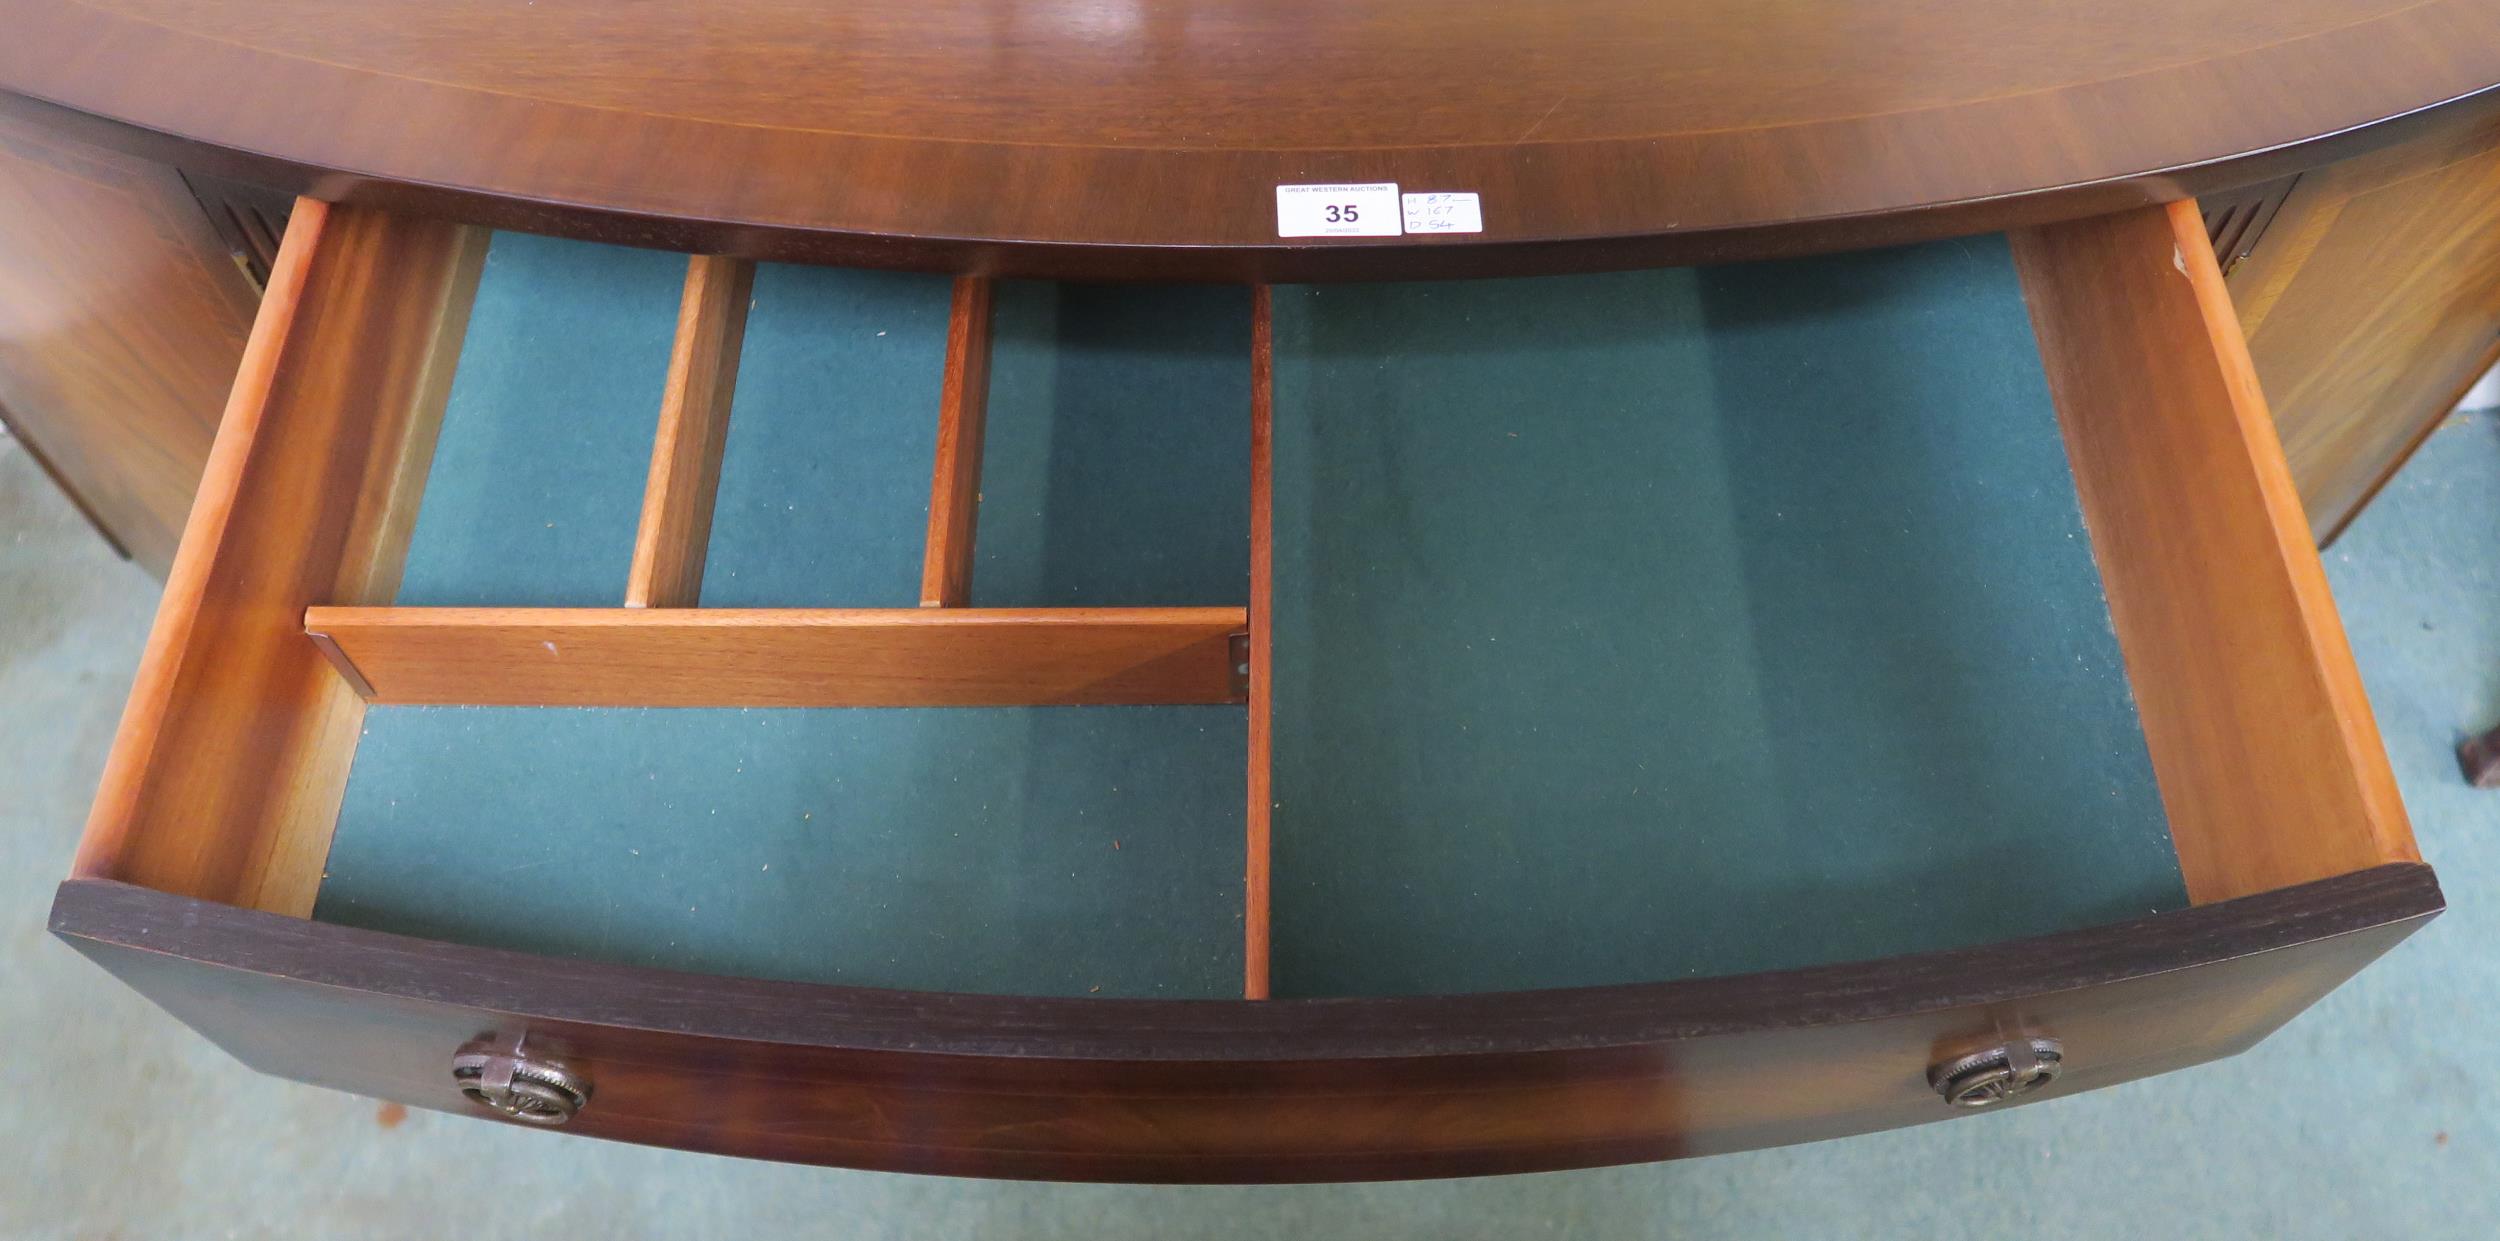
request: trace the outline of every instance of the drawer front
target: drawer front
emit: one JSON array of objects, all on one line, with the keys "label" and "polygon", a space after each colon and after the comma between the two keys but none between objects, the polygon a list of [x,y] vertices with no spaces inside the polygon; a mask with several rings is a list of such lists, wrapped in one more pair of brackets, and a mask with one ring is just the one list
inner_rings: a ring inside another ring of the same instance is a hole
[{"label": "drawer front", "polygon": [[[588,1086],[565,1131],[723,1153],[883,1169],[1044,1178],[1240,1181],[1481,1174],[1668,1158],[1805,1140],[1950,1117],[1929,1070],[2004,1046],[2027,1074],[2053,1051],[2060,1073],[2032,1097],[2051,1097],[2232,1053],[2268,1033],[2439,910],[2438,886],[2418,858],[2192,203],[2019,234],[2012,249],[2190,906],[2147,918],[1964,949],[1682,982],[1414,997],[1271,1000],[1268,916],[1271,304],[1258,296],[1251,362],[1249,597],[1246,608],[967,608],[988,285],[958,284],[949,330],[921,609],[696,609],[749,273],[726,259],[692,263],[623,608],[391,607],[485,246],[473,229],[309,202],[297,210],[72,876],[54,909],[55,932],[251,1065],[286,1076],[444,1110],[475,1111],[451,1076],[463,1048],[497,1048],[495,1088],[515,1057],[554,1057]],[[1249,756],[1240,1001],[1026,998],[861,989],[678,974],[433,942],[309,921],[368,701],[831,707],[1246,702]],[[1974,858],[1975,882],[2034,857]]]},{"label": "drawer front", "polygon": [[1508,1173],[1710,1154],[1944,1119],[1955,1114],[1926,1080],[1932,1064],[2018,1036],[2057,1039],[2067,1068],[2037,1099],[2132,1079],[2244,1050],[2377,956],[2441,908],[2428,867],[2404,864],[2093,931],[1851,966],[1657,985],[1413,999],[1192,1002],[1019,999],[773,984],[568,962],[323,925],[91,880],[65,884],[52,914],[54,932],[249,1065],[278,1075],[418,1106],[483,1115],[453,1084],[451,1058],[476,1040],[521,1037],[524,1054],[557,1057],[590,1088],[568,1132],[718,1153],[886,1170],[1026,1178],[1155,1181],[1309,1181]]}]

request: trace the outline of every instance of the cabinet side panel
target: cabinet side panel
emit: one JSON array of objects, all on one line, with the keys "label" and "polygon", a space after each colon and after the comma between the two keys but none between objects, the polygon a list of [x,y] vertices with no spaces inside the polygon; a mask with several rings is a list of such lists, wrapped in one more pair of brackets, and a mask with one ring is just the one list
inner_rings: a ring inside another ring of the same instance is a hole
[{"label": "cabinet side panel", "polygon": [[2229,274],[2228,289],[2247,327],[2249,347],[2314,535],[2323,543],[2340,532],[2500,354],[2500,123],[2437,134],[2303,176],[2263,238]]},{"label": "cabinet side panel", "polygon": [[122,550],[161,578],[170,566],[252,318],[256,291],[216,237],[178,174],[171,169],[77,145],[15,118],[0,116],[0,409],[85,511]]}]

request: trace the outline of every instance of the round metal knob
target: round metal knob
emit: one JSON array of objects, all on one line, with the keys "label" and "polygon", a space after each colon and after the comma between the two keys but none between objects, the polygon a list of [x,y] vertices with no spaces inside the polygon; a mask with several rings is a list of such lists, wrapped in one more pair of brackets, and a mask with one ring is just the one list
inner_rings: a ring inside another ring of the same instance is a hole
[{"label": "round metal knob", "polygon": [[562,1125],[589,1102],[589,1083],[558,1061],[521,1056],[517,1040],[509,1045],[483,1040],[466,1046],[452,1059],[452,1080],[471,1101],[510,1118],[532,1124],[549,1126]]},{"label": "round metal knob", "polygon": [[2063,1050],[2059,1040],[2028,1037],[1941,1062],[1929,1068],[1928,1081],[1951,1107],[1978,1108],[2026,1095],[2053,1081],[2062,1070]]}]

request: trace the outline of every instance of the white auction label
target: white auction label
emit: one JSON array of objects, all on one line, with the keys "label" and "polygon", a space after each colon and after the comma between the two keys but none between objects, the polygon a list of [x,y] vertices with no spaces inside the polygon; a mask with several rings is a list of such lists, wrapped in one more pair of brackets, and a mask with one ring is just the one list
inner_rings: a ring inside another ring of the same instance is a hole
[{"label": "white auction label", "polygon": [[1395,183],[1339,184],[1280,185],[1276,187],[1278,236],[1283,237],[1366,236],[1399,236],[1402,230],[1399,189]]},{"label": "white auction label", "polygon": [[1479,197],[1476,193],[1435,192],[1431,193],[1407,193],[1403,195],[1403,228],[1407,234],[1450,233],[1481,233],[1483,229]]}]

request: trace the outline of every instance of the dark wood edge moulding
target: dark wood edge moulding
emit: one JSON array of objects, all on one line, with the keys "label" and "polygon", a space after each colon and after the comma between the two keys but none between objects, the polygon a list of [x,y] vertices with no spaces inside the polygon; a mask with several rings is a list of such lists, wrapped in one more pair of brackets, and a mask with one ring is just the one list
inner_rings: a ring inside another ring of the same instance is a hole
[{"label": "dark wood edge moulding", "polygon": [[89,143],[201,173],[327,201],[472,224],[614,244],[776,262],[923,270],[1006,278],[1287,283],[1499,277],[1715,264],[1830,253],[2024,228],[2172,202],[2266,182],[2500,113],[2500,83],[2419,108],[2302,140],[2193,163],[2148,168],[2126,176],[1864,214],[1813,216],[1736,226],[1615,235],[1502,240],[1385,238],[1312,242],[1289,239],[1254,245],[1099,244],[1033,239],[854,232],[731,219],[662,216],[450,185],[394,180],[353,170],[308,165],[274,153],[231,148],[86,112],[31,95],[0,89],[0,110]]},{"label": "dark wood edge moulding", "polygon": [[789,983],[552,958],[524,952],[450,944],[243,909],[104,879],[70,879],[59,885],[48,925],[61,938],[174,956],[208,965],[560,1021],[814,1047],[1035,1061],[1276,1062],[1584,1053],[1761,1029],[1838,1024],[1938,1009],[1999,1003],[2216,963],[2437,915],[2446,905],[2431,866],[2393,862],[2335,878],[2092,928],[1975,947],[1773,972],[1642,984],[1455,995],[1237,1000],[1164,1000],[1005,996]]},{"label": "dark wood edge moulding", "polygon": [[[1975,948],[1737,977],[1565,990],[1401,998],[1158,1001],[980,996],[782,983],[553,959],[328,925],[91,879],[61,885],[51,930],[258,1069],[428,1106],[462,1108],[446,1072],[452,1043],[491,1034],[587,1049],[591,1074],[612,1078],[618,1098],[574,1126],[586,1135],[727,1154],[883,1170],[1015,1178],[1165,1182],[1335,1181],[1524,1172],[1673,1158],[1867,1131],[1952,1115],[1918,1078],[1927,1049],[1947,1055],[2007,1030],[2097,1030],[2102,1062],[2077,1067],[2040,1098],[2127,1080],[2244,1050],[2443,908],[2430,868],[2399,862],[2282,890],[2091,929]],[[1812,1100],[1823,1078],[1792,1059],[1821,1056],[1860,1088],[1838,1111]],[[1727,1110],[1767,1089],[1760,1113]],[[2149,1018],[2172,1033],[2143,1036],[2133,1024]]]}]

